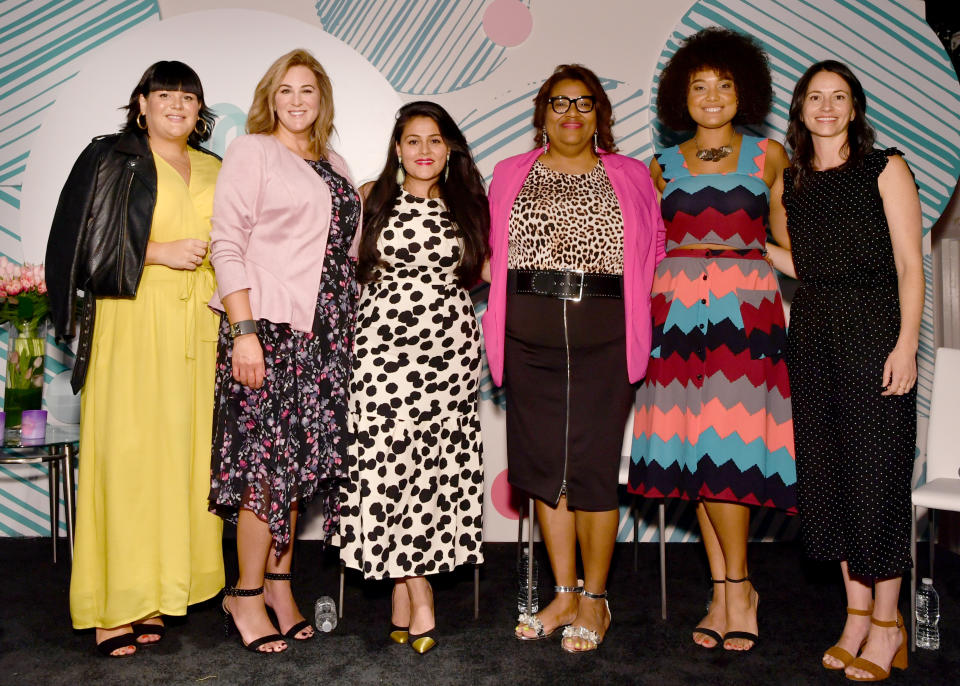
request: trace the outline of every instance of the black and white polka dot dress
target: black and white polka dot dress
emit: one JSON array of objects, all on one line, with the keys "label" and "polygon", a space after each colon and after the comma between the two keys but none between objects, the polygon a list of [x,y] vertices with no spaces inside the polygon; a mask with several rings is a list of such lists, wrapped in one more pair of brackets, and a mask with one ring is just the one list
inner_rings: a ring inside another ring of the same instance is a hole
[{"label": "black and white polka dot dress", "polygon": [[441,200],[419,198],[403,192],[379,238],[378,249],[386,266],[378,268],[375,280],[364,286],[358,310],[350,403],[353,442],[348,453],[348,481],[341,493],[340,554],[347,566],[361,570],[366,578],[378,579],[430,574],[452,570],[456,565],[481,562],[483,476],[477,390],[481,362],[479,329],[469,292],[457,284],[454,272],[462,253],[455,228]]},{"label": "black and white polka dot dress", "polygon": [[801,283],[792,303],[787,349],[787,359],[792,391],[798,479],[798,502],[806,554],[816,559],[847,561],[851,575],[881,579],[899,575],[910,569],[910,518],[911,480],[916,440],[916,389],[903,396],[881,396],[882,368],[900,333],[900,313],[897,278],[890,236],[877,181],[890,156],[900,151],[892,150],[870,152],[859,167],[818,172],[800,192],[794,191],[791,170],[785,173],[783,197],[794,261]]}]

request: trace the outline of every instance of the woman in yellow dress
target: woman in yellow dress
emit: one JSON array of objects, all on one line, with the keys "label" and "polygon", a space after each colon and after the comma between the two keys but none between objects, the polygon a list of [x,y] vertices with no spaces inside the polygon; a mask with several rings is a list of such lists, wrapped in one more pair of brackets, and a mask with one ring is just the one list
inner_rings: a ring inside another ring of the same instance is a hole
[{"label": "woman in yellow dress", "polygon": [[74,388],[82,387],[77,532],[69,596],[74,629],[96,628],[97,651],[112,658],[132,655],[137,647],[158,642],[164,636],[163,615],[184,615],[188,605],[214,597],[224,585],[220,519],[207,511],[218,317],[205,306],[216,288],[207,253],[214,188],[221,162],[198,146],[212,133],[213,115],[205,106],[199,77],[185,63],[160,61],[147,69],[129,100],[126,125],[120,134],[96,138],[82,153],[64,187],[51,230],[46,261],[56,333],[71,336],[76,289],[96,296],[85,301],[74,375]]}]

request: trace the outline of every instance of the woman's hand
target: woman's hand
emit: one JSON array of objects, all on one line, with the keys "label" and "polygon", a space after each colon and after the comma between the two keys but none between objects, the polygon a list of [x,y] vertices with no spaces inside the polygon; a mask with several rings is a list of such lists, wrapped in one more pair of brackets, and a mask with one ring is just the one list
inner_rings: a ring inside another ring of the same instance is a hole
[{"label": "woman's hand", "polygon": [[172,269],[185,270],[195,270],[202,262],[207,253],[208,243],[198,239],[189,238],[166,242],[148,241],[145,263],[150,264],[162,265]]},{"label": "woman's hand", "polygon": [[903,395],[911,390],[917,379],[916,350],[911,351],[899,345],[892,350],[884,364],[882,380],[882,385],[885,390],[880,394],[884,396]]},{"label": "woman's hand", "polygon": [[256,333],[242,334],[233,340],[232,365],[232,375],[235,380],[249,388],[258,389],[262,386],[265,372],[265,366],[262,347]]}]

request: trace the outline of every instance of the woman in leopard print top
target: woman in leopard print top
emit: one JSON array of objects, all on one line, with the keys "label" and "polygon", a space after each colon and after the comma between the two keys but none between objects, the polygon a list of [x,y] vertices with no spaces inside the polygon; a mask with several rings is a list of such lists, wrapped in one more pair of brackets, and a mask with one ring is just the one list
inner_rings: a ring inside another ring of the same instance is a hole
[{"label": "woman in leopard print top", "polygon": [[[663,226],[649,172],[642,163],[613,153],[612,107],[596,75],[581,65],[563,65],[543,84],[535,99],[534,125],[539,146],[531,152],[502,161],[495,169],[489,193],[491,214],[490,296],[483,322],[485,344],[494,382],[505,385],[507,404],[507,440],[510,483],[534,496],[557,587],[555,599],[538,615],[522,614],[515,633],[521,641],[542,638],[565,626],[563,648],[571,653],[596,649],[611,622],[606,598],[606,581],[618,523],[617,485],[623,433],[633,398],[633,384],[644,375],[651,339],[650,292],[655,266],[663,254]],[[576,579],[576,547],[579,539],[584,568],[584,583]]]}]

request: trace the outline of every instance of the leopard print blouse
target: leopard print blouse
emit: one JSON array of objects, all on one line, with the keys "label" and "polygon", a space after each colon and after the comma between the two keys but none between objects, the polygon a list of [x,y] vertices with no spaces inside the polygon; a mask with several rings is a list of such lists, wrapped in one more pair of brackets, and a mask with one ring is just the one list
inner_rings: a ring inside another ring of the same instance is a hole
[{"label": "leopard print blouse", "polygon": [[623,275],[623,222],[618,200],[601,161],[587,174],[567,174],[549,168],[538,160],[534,165],[513,205],[509,222],[509,246],[508,269],[577,269],[585,272]]}]

